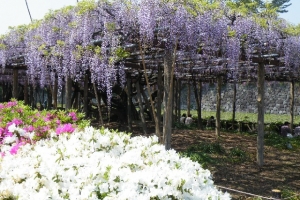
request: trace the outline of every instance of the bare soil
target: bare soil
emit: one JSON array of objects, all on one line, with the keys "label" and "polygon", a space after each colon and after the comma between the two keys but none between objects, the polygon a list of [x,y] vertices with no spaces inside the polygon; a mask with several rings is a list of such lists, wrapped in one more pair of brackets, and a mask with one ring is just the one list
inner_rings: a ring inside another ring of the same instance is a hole
[{"label": "bare soil", "polygon": [[[221,191],[226,191],[230,193],[233,199],[258,199],[258,196],[269,198],[273,196],[272,190],[277,189],[282,190],[287,189],[300,194],[300,150],[280,150],[269,146],[265,146],[264,157],[264,163],[263,167],[258,167],[256,160],[256,152],[257,139],[255,135],[249,135],[234,133],[221,132],[221,136],[219,139],[220,144],[227,149],[238,147],[249,153],[250,157],[247,161],[240,163],[234,163],[222,162],[209,165],[208,168],[211,172],[215,185],[220,186]],[[172,148],[179,152],[186,150],[191,145],[201,142],[212,142],[216,141],[215,130],[178,130],[174,129],[172,135]],[[121,130],[119,131],[126,131],[126,127],[120,125],[116,128],[115,124],[111,123],[105,127]],[[136,126],[134,126],[132,136],[141,135],[142,131]],[[154,131],[153,127],[151,125],[149,129],[152,135]],[[293,199],[300,199],[300,196],[299,196]],[[237,190],[241,192],[235,192],[234,190]]]}]

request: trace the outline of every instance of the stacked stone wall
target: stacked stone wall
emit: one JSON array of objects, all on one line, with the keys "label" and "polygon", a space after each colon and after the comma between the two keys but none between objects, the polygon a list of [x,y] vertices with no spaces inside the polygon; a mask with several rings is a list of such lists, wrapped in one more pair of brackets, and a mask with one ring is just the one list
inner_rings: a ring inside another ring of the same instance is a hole
[{"label": "stacked stone wall", "polygon": [[[265,113],[276,114],[288,114],[290,111],[290,83],[286,82],[267,82],[265,85]],[[236,112],[240,112],[257,113],[257,90],[256,83],[245,83],[236,85],[237,90],[236,97]],[[216,111],[216,84],[205,84],[202,89],[202,110],[209,111]],[[233,84],[223,84],[221,92],[221,110],[224,111],[231,112],[233,107]],[[300,88],[299,84],[295,84],[295,105],[294,109],[295,115],[300,115]],[[186,102],[187,86],[185,85],[182,91],[181,96],[182,108],[186,110]],[[191,109],[196,109],[196,105],[195,101],[194,94],[191,94]]]}]

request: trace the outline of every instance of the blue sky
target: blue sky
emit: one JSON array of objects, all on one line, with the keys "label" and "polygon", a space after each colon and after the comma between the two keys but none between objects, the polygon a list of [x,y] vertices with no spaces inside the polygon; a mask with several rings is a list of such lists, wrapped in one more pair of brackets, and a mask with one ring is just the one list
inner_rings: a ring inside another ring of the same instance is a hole
[{"label": "blue sky", "polygon": [[[30,23],[30,17],[29,17],[26,5],[25,0],[0,0],[0,35],[7,32],[9,26],[15,26],[23,24],[27,24]],[[31,13],[33,19],[41,19],[49,9],[55,10],[67,5],[77,5],[77,0],[27,0]],[[284,18],[291,23],[296,24],[300,24],[300,0],[291,0],[292,6],[288,7],[289,12],[285,14],[281,14],[280,17]]]},{"label": "blue sky", "polygon": [[280,18],[281,17],[285,19],[291,23],[294,24],[300,24],[300,0],[292,0],[289,2],[293,4],[292,5],[288,7],[288,11],[289,11],[288,13],[280,14]]}]

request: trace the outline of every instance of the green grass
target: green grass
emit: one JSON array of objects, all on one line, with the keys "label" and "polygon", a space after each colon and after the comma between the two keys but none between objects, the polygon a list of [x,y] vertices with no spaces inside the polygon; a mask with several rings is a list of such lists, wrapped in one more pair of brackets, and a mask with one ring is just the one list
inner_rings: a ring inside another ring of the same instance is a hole
[{"label": "green grass", "polygon": [[[286,114],[278,115],[280,114],[266,114],[265,113],[264,118],[265,123],[283,123],[286,121],[290,121],[290,115]],[[245,121],[255,123],[257,122],[257,113],[250,113],[236,112],[236,115],[235,120],[238,121]],[[201,114],[203,119],[207,119],[211,116],[216,116],[216,112],[214,111],[202,111]],[[232,118],[232,112],[221,112],[221,120],[231,120]],[[296,115],[298,116],[294,116],[294,122],[295,124],[299,124],[300,122],[300,115]],[[198,117],[197,112],[196,110],[191,110],[191,113],[193,117]],[[187,111],[185,110],[181,110],[181,113],[187,113]]]}]

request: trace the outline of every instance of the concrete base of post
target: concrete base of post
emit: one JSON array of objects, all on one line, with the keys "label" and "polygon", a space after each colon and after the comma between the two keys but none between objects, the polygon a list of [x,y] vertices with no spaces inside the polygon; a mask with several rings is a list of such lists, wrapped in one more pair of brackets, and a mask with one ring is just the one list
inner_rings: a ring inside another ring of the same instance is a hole
[{"label": "concrete base of post", "polygon": [[275,199],[281,199],[281,191],[277,189],[273,189],[272,192],[272,197]]}]

